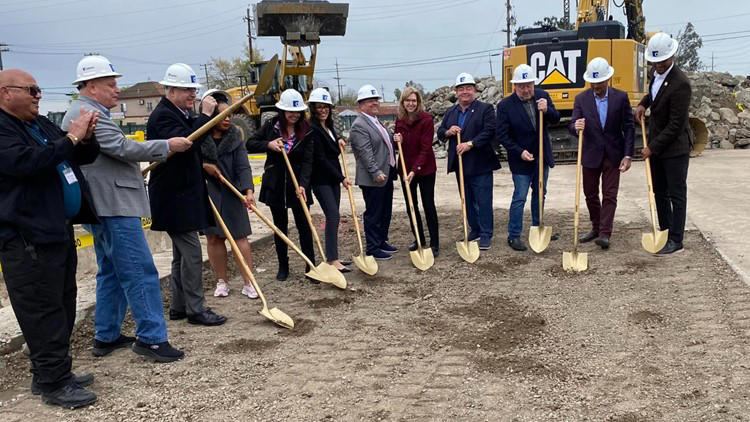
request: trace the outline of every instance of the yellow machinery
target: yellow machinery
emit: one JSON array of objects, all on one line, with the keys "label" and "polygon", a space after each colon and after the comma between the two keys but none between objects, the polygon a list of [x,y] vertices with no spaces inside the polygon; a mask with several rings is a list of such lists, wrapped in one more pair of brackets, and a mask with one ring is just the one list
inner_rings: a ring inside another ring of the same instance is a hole
[{"label": "yellow machinery", "polygon": [[[264,0],[255,5],[255,19],[258,36],[279,36],[283,45],[283,53],[279,62],[272,87],[266,94],[254,97],[233,115],[232,122],[242,130],[245,140],[260,127],[262,114],[267,111],[272,111],[282,91],[291,88],[301,92],[306,100],[313,87],[313,77],[318,46],[321,36],[343,36],[345,32],[349,5],[345,3],[330,3],[326,1],[280,1]],[[262,62],[251,65],[249,78],[250,84],[225,90],[235,101],[242,97],[248,92],[254,90],[257,83],[258,77],[267,63]],[[309,59],[305,54],[305,49],[309,49]]]}]

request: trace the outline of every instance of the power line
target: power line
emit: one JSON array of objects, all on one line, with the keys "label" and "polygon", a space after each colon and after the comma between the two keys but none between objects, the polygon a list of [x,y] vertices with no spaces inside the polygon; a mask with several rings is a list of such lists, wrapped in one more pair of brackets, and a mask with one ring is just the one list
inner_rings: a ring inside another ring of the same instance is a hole
[{"label": "power line", "polygon": [[366,18],[352,19],[348,19],[349,22],[359,22],[366,21],[379,20],[389,18],[393,18],[409,16],[413,16],[418,13],[420,16],[425,14],[430,13],[437,11],[477,2],[478,0],[469,0],[459,3],[452,3],[445,6],[439,7],[432,7],[427,10],[424,10],[424,6],[414,10],[415,13],[400,13],[389,15],[370,16]]},{"label": "power line", "polygon": [[[381,69],[423,64],[438,63],[445,61],[444,59],[451,60],[455,60],[461,58],[467,59],[465,56],[475,56],[468,59],[474,59],[481,55],[483,58],[485,53],[500,51],[499,47],[494,49],[490,49],[466,53],[457,54],[449,56],[445,56],[426,59],[419,59],[410,61],[386,63],[368,65],[356,66],[340,69],[343,71],[351,71],[364,70]],[[336,71],[336,69],[319,69],[317,73],[332,73]]]},{"label": "power line", "polygon": [[2,71],[3,70],[2,55],[3,52],[7,52],[10,50],[7,48],[7,44],[1,43],[0,44],[0,71]]}]

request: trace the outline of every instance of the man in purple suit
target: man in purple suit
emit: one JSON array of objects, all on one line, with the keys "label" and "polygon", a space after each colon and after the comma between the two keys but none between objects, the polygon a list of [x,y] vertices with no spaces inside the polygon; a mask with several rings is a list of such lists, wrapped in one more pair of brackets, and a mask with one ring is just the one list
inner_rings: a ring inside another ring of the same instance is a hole
[{"label": "man in purple suit", "polygon": [[[580,93],[575,99],[574,108],[569,128],[576,136],[579,130],[583,131],[584,138],[582,156],[583,189],[593,228],[579,239],[582,243],[593,241],[603,249],[609,249],[618,194],[620,175],[629,169],[634,151],[634,126],[632,109],[626,92],[608,86],[610,80],[614,74],[614,70],[604,58],[598,57],[589,62],[583,79],[591,84],[591,88]],[[600,201],[599,192],[599,182],[601,178],[602,196]]]}]

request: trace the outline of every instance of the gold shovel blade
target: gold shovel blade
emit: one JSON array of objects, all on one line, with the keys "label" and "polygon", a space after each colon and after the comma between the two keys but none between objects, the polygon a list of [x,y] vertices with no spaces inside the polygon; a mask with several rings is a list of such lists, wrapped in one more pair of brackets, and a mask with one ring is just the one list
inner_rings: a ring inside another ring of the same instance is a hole
[{"label": "gold shovel blade", "polygon": [[327,263],[323,262],[316,267],[313,267],[306,275],[312,279],[333,285],[341,289],[346,289],[347,285],[347,282],[343,274],[333,266]]},{"label": "gold shovel blade", "polygon": [[579,272],[587,270],[588,266],[588,254],[579,252],[563,252],[563,269],[568,272],[573,271]]},{"label": "gold shovel blade", "polygon": [[363,257],[360,255],[352,256],[352,260],[359,269],[366,274],[371,276],[376,274],[378,270],[378,265],[376,261],[373,256],[367,255]]},{"label": "gold shovel blade", "polygon": [[294,322],[291,317],[279,309],[274,307],[273,309],[264,308],[258,311],[259,314],[275,323],[280,326],[289,329],[294,329]]},{"label": "gold shovel blade", "polygon": [[472,263],[476,262],[480,255],[480,252],[477,241],[456,241],[456,247],[460,257],[468,263]]},{"label": "gold shovel blade", "polygon": [[434,257],[431,248],[422,248],[424,249],[414,251],[410,251],[410,255],[412,262],[416,268],[425,271],[434,265]]},{"label": "gold shovel blade", "polygon": [[649,253],[654,254],[661,250],[666,244],[668,240],[668,230],[662,230],[660,231],[655,231],[646,233],[642,233],[642,238],[641,243],[643,248]]},{"label": "gold shovel blade", "polygon": [[531,226],[529,233],[529,244],[531,248],[534,252],[539,253],[543,252],[548,246],[550,242],[552,233],[552,226]]}]

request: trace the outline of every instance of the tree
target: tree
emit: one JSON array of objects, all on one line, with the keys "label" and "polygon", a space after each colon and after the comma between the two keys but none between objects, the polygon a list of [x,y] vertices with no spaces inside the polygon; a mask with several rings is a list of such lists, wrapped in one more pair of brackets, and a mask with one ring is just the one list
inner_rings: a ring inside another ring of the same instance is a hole
[{"label": "tree", "polygon": [[346,88],[342,94],[339,100],[341,105],[356,105],[357,103],[356,99],[357,97],[357,93],[354,89],[350,88]]},{"label": "tree", "polygon": [[703,44],[702,38],[695,31],[693,24],[688,22],[684,30],[679,31],[676,39],[678,40],[680,48],[675,59],[677,66],[684,70],[691,71],[697,71],[703,66],[699,56],[699,51]]},{"label": "tree", "polygon": [[[249,52],[249,47],[245,46],[242,57],[234,57],[229,59],[215,58],[211,57],[211,64],[208,76],[209,80],[206,84],[208,88],[226,89],[240,85],[240,76],[248,77],[248,66],[250,65]],[[255,62],[260,62],[264,60],[260,51],[254,48],[253,54]]]},{"label": "tree", "polygon": [[[423,85],[419,83],[414,82],[413,80],[409,80],[409,81],[405,83],[404,87],[412,87],[418,91],[423,98],[425,94],[425,93]],[[394,88],[394,95],[397,102],[400,98],[402,93],[401,89],[396,88],[395,90]]]},{"label": "tree", "polygon": [[570,30],[574,29],[575,25],[567,20],[553,16],[548,16],[550,17],[545,17],[541,20],[534,22],[534,26],[548,27],[553,28],[557,28],[563,30]]}]

